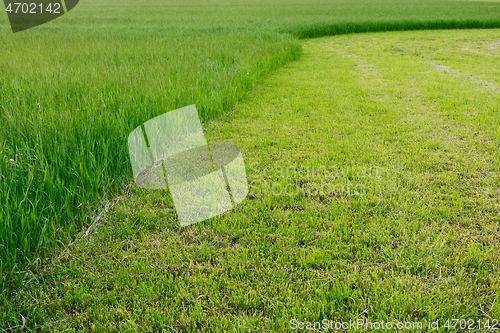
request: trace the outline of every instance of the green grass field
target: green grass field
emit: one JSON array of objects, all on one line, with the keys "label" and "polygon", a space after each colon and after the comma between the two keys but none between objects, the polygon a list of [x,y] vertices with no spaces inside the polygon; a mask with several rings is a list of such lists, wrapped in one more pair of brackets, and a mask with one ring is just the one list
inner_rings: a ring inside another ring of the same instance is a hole
[{"label": "green grass field", "polygon": [[[289,331],[291,320],[351,319],[427,321],[446,318],[499,319],[498,294],[499,179],[500,37],[499,30],[380,32],[389,30],[451,29],[500,27],[499,2],[387,1],[202,2],[121,2],[108,0],[100,3],[83,2],[66,16],[43,26],[15,35],[10,32],[5,15],[0,17],[0,89],[0,270],[1,274],[0,327],[5,330],[82,331]],[[209,141],[231,141],[242,147],[250,183],[249,199],[233,211],[191,227],[179,229],[168,193],[141,190],[132,185],[126,140],[133,128],[155,116],[190,103],[198,105]],[[88,229],[108,204],[115,203],[99,226]],[[379,32],[300,41],[300,38],[373,31]]]}]

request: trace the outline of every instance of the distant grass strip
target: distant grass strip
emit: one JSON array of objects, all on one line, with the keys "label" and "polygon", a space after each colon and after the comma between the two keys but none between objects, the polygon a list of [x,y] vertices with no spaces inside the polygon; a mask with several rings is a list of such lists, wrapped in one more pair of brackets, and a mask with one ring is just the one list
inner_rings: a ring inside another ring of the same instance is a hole
[{"label": "distant grass strip", "polygon": [[356,33],[394,31],[429,30],[471,29],[485,29],[500,28],[500,19],[495,20],[413,20],[391,21],[357,22],[327,23],[316,23],[309,25],[299,26],[289,30],[294,36],[303,39],[345,34]]}]

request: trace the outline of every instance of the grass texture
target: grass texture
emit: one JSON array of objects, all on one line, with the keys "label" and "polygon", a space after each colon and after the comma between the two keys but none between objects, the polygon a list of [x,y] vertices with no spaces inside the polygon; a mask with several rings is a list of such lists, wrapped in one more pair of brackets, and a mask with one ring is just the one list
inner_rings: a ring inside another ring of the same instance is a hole
[{"label": "grass texture", "polygon": [[[302,59],[285,66],[259,84],[229,113],[205,126],[208,141],[231,141],[242,147],[250,184],[250,197],[233,211],[187,228],[178,228],[170,196],[162,191],[147,191],[132,186],[97,231],[59,252],[14,297],[15,310],[9,319],[11,327],[43,331],[96,331],[119,332],[154,331],[189,332],[289,332],[297,322],[319,322],[323,320],[406,323],[406,332],[428,331],[428,323],[438,321],[440,329],[432,332],[457,331],[445,329],[446,321],[454,318],[476,323],[500,319],[499,293],[500,280],[498,176],[500,165],[499,152],[500,70],[496,65],[500,56],[499,31],[381,33],[323,38],[304,42]],[[360,327],[351,332],[387,332]]]},{"label": "grass texture", "polygon": [[152,117],[184,105],[196,104],[204,121],[216,119],[232,108],[250,88],[275,69],[299,57],[301,48],[298,38],[371,31],[447,28],[484,28],[500,26],[498,2],[408,1],[371,0],[349,1],[219,1],[212,3],[200,1],[154,1],[140,2],[107,0],[84,2],[64,17],[26,32],[13,35],[8,27],[6,15],[0,16],[0,92],[0,277],[0,288],[7,299],[29,278],[31,268],[45,261],[57,246],[64,247],[75,234],[87,228],[106,199],[120,193],[131,178],[126,139],[131,130]]}]

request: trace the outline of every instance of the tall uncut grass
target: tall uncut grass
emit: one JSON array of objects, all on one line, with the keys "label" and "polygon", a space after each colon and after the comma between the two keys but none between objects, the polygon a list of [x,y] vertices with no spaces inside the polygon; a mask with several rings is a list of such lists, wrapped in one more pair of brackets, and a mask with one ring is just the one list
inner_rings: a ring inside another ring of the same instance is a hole
[{"label": "tall uncut grass", "polygon": [[3,269],[13,269],[16,263],[36,262],[59,241],[63,244],[73,235],[91,222],[91,210],[99,208],[99,202],[109,193],[116,193],[130,177],[126,136],[137,126],[152,117],[187,104],[197,104],[204,120],[214,116],[234,104],[255,81],[273,69],[298,56],[300,48],[297,43],[276,33],[251,33],[242,31],[204,32],[170,32],[152,31],[145,33],[115,31],[112,35],[75,35],[65,42],[63,30],[49,35],[43,35],[43,42],[36,42],[42,36],[26,35],[23,49],[11,49],[1,81],[0,173],[2,180],[0,187],[0,235],[1,239],[0,256]]},{"label": "tall uncut grass", "polygon": [[0,15],[0,273],[0,290],[23,281],[26,267],[42,262],[59,243],[63,247],[74,235],[92,222],[92,212],[99,208],[102,200],[118,193],[131,178],[126,142],[128,134],[138,125],[155,116],[181,106],[196,104],[204,121],[215,118],[231,108],[249,88],[270,72],[288,62],[298,58],[301,48],[298,39],[335,34],[391,30],[476,28],[500,27],[500,4],[484,2],[358,0],[354,1],[286,0],[262,1],[155,1],[139,2],[110,0],[92,1],[82,3],[67,15],[46,25],[14,35],[8,26],[6,15]]}]

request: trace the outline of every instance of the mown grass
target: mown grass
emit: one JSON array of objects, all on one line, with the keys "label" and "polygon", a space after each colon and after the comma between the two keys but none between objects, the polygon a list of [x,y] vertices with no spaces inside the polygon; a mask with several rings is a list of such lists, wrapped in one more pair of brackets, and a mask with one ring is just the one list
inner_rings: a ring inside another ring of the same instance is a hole
[{"label": "mown grass", "polygon": [[431,1],[316,1],[257,1],[250,3],[243,1],[221,1],[211,4],[195,1],[168,1],[128,2],[108,0],[83,2],[66,16],[41,27],[15,35],[10,32],[5,15],[1,16],[0,107],[0,222],[0,286],[7,300],[30,277],[29,268],[46,260],[58,244],[63,246],[79,231],[87,228],[92,222],[92,213],[99,209],[106,197],[111,197],[120,192],[131,177],[127,156],[126,137],[133,128],[154,116],[180,106],[196,103],[204,121],[215,119],[235,105],[249,88],[273,70],[299,56],[301,44],[293,37],[302,38],[332,34],[401,29],[491,27],[500,25],[498,3]]},{"label": "mown grass", "polygon": [[[178,228],[170,195],[161,191],[146,191],[132,186],[99,229],[53,257],[22,289],[13,295],[14,308],[5,319],[10,325],[29,330],[52,331],[150,331],[205,332],[290,331],[290,321],[351,320],[421,322],[440,320],[441,333],[446,319],[500,319],[498,295],[500,285],[498,171],[500,167],[498,127],[500,69],[495,66],[500,56],[499,31],[432,32],[384,33],[318,39],[304,43],[303,58],[286,66],[254,89],[228,114],[204,127],[209,141],[230,141],[238,144],[244,153],[250,185],[249,198],[231,212],[187,228]],[[361,328],[352,332],[378,331]]]}]

